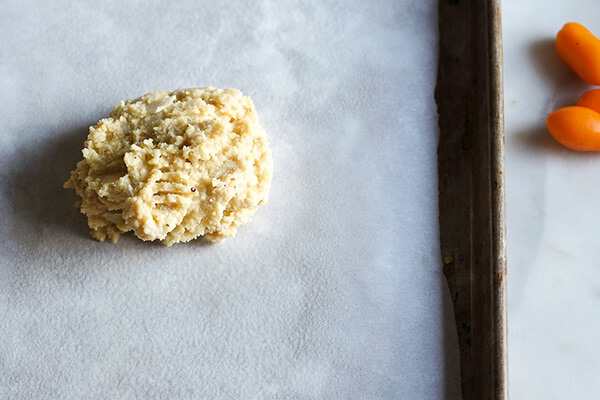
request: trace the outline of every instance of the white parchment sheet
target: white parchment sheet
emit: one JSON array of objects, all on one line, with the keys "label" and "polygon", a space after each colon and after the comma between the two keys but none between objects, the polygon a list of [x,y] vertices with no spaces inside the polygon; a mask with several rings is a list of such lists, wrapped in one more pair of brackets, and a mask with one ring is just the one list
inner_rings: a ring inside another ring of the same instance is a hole
[{"label": "white parchment sheet", "polygon": [[[434,0],[336,1],[3,1],[0,14],[0,216],[0,399],[428,399],[458,397],[458,348],[439,258],[436,167],[437,120],[434,92],[437,65],[437,4]],[[235,238],[213,246],[201,240],[168,248],[126,236],[116,244],[94,242],[88,235],[85,218],[72,207],[77,196],[61,187],[78,160],[88,126],[107,115],[115,103],[153,91],[208,85],[239,88],[253,99],[271,143],[275,165],[270,201]]]}]

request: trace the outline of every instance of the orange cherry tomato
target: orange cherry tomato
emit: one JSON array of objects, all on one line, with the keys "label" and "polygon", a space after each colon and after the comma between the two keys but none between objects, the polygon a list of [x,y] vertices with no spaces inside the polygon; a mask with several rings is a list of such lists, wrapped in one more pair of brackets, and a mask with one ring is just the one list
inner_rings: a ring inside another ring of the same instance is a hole
[{"label": "orange cherry tomato", "polygon": [[558,32],[555,42],[555,47],[558,53],[573,70],[586,82],[596,85],[600,85],[600,40],[597,38],[581,24],[571,22],[564,25],[562,29]]},{"label": "orange cherry tomato", "polygon": [[559,109],[550,114],[547,119],[547,127],[553,137],[560,143],[568,148],[577,151],[600,151],[600,113],[589,108],[578,106],[572,106]]},{"label": "orange cherry tomato", "polygon": [[593,89],[583,94],[577,102],[577,106],[589,108],[595,111],[600,113],[600,89]]}]

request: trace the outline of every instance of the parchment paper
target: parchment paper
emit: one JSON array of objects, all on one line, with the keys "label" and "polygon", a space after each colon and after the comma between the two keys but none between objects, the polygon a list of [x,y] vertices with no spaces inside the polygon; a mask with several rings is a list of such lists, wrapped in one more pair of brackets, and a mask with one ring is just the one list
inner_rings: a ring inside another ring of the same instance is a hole
[{"label": "parchment paper", "polygon": [[[437,222],[436,162],[437,122],[433,94],[437,64],[436,5],[435,1],[231,1],[213,2],[25,1],[7,0],[0,14],[0,161],[1,173],[0,278],[0,397],[14,399],[164,399],[423,399],[456,398],[458,387],[457,345],[446,290],[441,274]],[[116,102],[152,91],[206,85],[238,88],[253,98],[271,143],[276,166],[270,201],[235,238],[214,246],[200,240],[168,248],[126,236],[115,245],[89,239],[85,218],[72,207],[77,196],[61,187],[78,160],[88,126],[106,116]]]}]

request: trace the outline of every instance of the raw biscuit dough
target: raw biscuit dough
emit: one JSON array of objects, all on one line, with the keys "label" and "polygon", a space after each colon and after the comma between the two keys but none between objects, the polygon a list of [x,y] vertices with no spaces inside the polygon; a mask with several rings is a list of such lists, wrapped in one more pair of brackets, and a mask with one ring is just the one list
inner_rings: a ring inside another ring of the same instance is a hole
[{"label": "raw biscuit dough", "polygon": [[101,242],[107,239],[116,242],[120,234],[131,231],[142,240],[162,240],[166,245],[189,241],[202,235],[215,243],[235,235],[238,226],[249,221],[259,205],[266,203],[272,174],[272,160],[265,131],[260,125],[252,100],[235,89],[218,89],[206,87],[201,88],[154,92],[133,100],[122,102],[114,108],[110,115],[91,128],[82,153],[84,158],[73,172],[64,187],[75,189],[82,200],[77,204],[87,217],[92,236]]}]

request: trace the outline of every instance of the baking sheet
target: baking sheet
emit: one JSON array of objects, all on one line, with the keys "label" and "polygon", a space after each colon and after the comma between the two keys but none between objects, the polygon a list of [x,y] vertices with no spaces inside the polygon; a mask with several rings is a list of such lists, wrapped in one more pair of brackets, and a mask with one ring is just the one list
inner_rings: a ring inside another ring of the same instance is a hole
[{"label": "baking sheet", "polygon": [[[437,3],[388,0],[371,3],[327,1],[126,2],[6,1],[0,19],[0,74],[1,166],[0,323],[0,389],[6,398],[242,398],[371,399],[459,397],[458,349],[447,290],[441,274],[438,233],[436,157],[437,125],[434,91],[437,65]],[[238,88],[253,98],[271,143],[276,166],[270,201],[235,238],[215,246],[199,241],[167,248],[126,236],[115,245],[90,240],[83,216],[71,207],[76,195],[60,188],[79,158],[87,127],[106,115],[116,102],[152,91],[205,85]]]},{"label": "baking sheet", "polygon": [[444,266],[444,272],[451,294],[460,350],[461,384],[463,399],[506,399],[508,395],[507,370],[506,250],[504,156],[502,37],[499,0],[488,0],[475,3],[441,0],[439,8],[439,35],[440,41],[438,79],[436,90],[439,117],[440,135],[438,151],[440,229],[440,243]]}]

